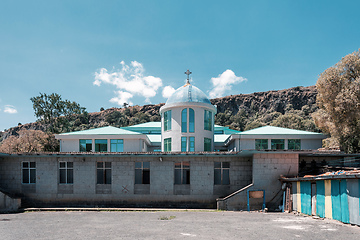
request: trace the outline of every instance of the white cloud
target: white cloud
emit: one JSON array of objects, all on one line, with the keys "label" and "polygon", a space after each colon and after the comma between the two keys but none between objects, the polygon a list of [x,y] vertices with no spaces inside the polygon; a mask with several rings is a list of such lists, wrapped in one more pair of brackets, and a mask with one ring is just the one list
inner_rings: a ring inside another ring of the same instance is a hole
[{"label": "white cloud", "polygon": [[112,98],[111,97],[110,102],[116,103],[121,106],[125,103],[127,103],[131,105],[133,105],[133,103],[128,100],[134,96],[131,93],[127,92],[119,91],[115,91],[115,92],[117,95],[117,97]]},{"label": "white cloud", "polygon": [[228,69],[225,71],[216,78],[211,78],[211,82],[213,86],[212,90],[210,90],[209,94],[210,98],[214,98],[221,97],[225,95],[227,91],[231,90],[233,86],[232,85],[245,81],[247,81],[247,79],[242,77],[237,77],[233,71]]},{"label": "white cloud", "polygon": [[6,105],[4,109],[4,112],[11,114],[13,114],[17,113],[17,111],[15,107],[11,105]]},{"label": "white cloud", "polygon": [[166,86],[163,88],[162,95],[164,98],[169,98],[175,91],[176,90],[172,87],[170,86]]},{"label": "white cloud", "polygon": [[162,81],[160,78],[152,76],[144,76],[144,69],[142,64],[136,61],[132,61],[130,65],[126,65],[124,61],[120,63],[122,66],[122,68],[118,70],[110,72],[106,68],[101,68],[100,71],[95,73],[95,81],[92,83],[97,86],[101,86],[102,83],[106,83],[114,86],[121,91],[114,91],[118,96],[113,98],[109,101],[122,105],[124,101],[131,104],[129,101],[132,97],[136,95],[145,97],[145,102],[150,102],[150,98],[155,96],[158,90],[162,85]]}]

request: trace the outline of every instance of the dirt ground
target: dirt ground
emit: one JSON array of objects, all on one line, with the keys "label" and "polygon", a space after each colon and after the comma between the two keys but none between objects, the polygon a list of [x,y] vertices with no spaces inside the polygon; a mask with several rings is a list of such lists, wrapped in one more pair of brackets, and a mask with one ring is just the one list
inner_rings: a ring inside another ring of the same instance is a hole
[{"label": "dirt ground", "polygon": [[201,211],[114,211],[110,212],[106,211],[93,212],[85,211],[64,211],[60,212],[29,212],[13,214],[0,214],[0,239],[85,239],[185,239],[189,238],[196,239],[248,239],[252,240],[269,239],[356,239],[360,236],[360,227],[325,219],[315,219],[311,217],[285,213],[235,212]]}]

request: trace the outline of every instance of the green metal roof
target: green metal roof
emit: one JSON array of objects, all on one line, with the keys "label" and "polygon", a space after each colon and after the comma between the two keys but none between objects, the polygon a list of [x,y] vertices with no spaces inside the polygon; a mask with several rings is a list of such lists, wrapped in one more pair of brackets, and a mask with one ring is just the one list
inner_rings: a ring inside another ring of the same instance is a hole
[{"label": "green metal roof", "polygon": [[324,134],[319,133],[311,132],[300,130],[291,129],[279,127],[271,126],[264,126],[262,127],[261,127],[253,129],[239,133],[237,134],[244,135],[319,135],[319,136]]},{"label": "green metal roof", "polygon": [[80,131],[66,133],[58,134],[61,135],[129,135],[140,134],[140,133],[123,129],[118,128],[110,126],[105,126],[107,127],[103,127],[91,129]]}]

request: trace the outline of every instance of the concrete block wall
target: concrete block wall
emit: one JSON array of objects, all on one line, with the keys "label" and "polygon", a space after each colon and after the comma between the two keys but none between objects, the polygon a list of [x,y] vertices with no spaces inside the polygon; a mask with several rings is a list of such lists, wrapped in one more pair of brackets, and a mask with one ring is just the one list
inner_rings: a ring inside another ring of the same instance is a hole
[{"label": "concrete block wall", "polygon": [[[162,203],[170,204],[196,204],[203,206],[216,206],[216,200],[220,195],[214,192],[214,163],[223,161],[230,162],[230,185],[215,185],[227,193],[239,189],[251,182],[251,176],[252,163],[251,158],[243,158],[236,156],[223,156],[203,155],[185,156],[163,155],[161,162],[159,156],[131,155],[83,155],[76,154],[72,155],[14,155],[3,158],[0,162],[0,187],[10,193],[22,195],[29,206],[47,206],[106,205],[134,205],[145,204],[163,206]],[[150,162],[150,181],[148,194],[135,193],[135,164],[137,162]],[[174,162],[190,161],[190,185],[182,191],[174,193]],[[111,184],[97,184],[96,178],[97,172],[96,165],[97,161],[111,162],[111,170],[112,180]],[[36,184],[22,184],[22,161],[36,162]],[[59,161],[73,162],[73,184],[59,184]]]},{"label": "concrete block wall", "polygon": [[15,212],[20,208],[21,204],[21,199],[19,198],[12,198],[5,194],[1,192],[0,193],[0,212]]},{"label": "concrete block wall", "polygon": [[[254,154],[253,161],[253,178],[254,188],[259,189],[264,189],[265,191],[267,204],[271,207],[277,207],[281,202],[274,202],[277,200],[282,200],[282,191],[278,193],[281,188],[281,184],[279,180],[280,175],[289,176],[296,176],[298,172],[298,154],[292,154],[288,153],[284,154],[278,153],[269,153],[265,154]],[[272,202],[268,202],[274,198],[276,194],[280,194]]]},{"label": "concrete block wall", "polygon": [[[285,175],[296,176],[298,172],[298,161],[299,157],[298,154],[292,153],[288,153],[284,154],[280,153],[268,153],[264,154],[253,154],[252,167],[253,185],[244,191],[240,192],[232,197],[225,200],[226,201],[220,205],[223,206],[228,210],[247,210],[247,190],[265,190],[265,194],[267,207],[276,208],[281,203],[276,200],[282,200],[281,184],[279,180],[280,175]],[[251,209],[261,209],[263,201],[263,199],[251,199],[250,204]]]}]

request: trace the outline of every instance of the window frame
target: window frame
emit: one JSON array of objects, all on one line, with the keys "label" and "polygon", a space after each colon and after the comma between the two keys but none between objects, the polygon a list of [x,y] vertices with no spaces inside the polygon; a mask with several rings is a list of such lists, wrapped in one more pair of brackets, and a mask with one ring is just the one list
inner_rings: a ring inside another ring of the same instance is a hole
[{"label": "window frame", "polygon": [[[79,139],[79,152],[92,152],[92,139]],[[82,145],[83,144],[85,144],[85,148],[83,145],[83,148],[86,150],[82,150]],[[88,149],[88,144],[90,147],[89,151]],[[83,141],[85,143],[82,143]]]},{"label": "window frame", "polygon": [[108,185],[112,184],[112,166],[111,162],[105,161],[97,161],[96,164],[96,183],[99,185]]},{"label": "window frame", "polygon": [[171,138],[165,138],[164,141],[164,152],[171,152],[172,147],[171,145],[172,143]]},{"label": "window frame", "polygon": [[[23,184],[36,184],[36,162],[32,161],[22,161],[21,164],[22,174],[21,179],[22,177],[21,182]],[[24,171],[27,171],[28,178],[28,182],[24,182]],[[27,164],[27,167],[23,166],[26,164]]]},{"label": "window frame", "polygon": [[[258,150],[267,150],[269,149],[268,144],[268,142],[269,144],[268,139],[255,139],[255,149]],[[266,146],[266,148],[262,148],[258,146]],[[260,143],[257,142],[261,141],[260,142]]]},{"label": "window frame", "polygon": [[[209,138],[204,138],[204,152],[211,152],[212,150],[211,148],[212,142],[213,141]],[[207,149],[207,145],[209,148],[210,149]]]},{"label": "window frame", "polygon": [[172,116],[171,111],[173,110],[167,110],[169,111],[165,111],[163,114],[164,118],[163,116],[164,122],[164,131],[170,131],[171,129],[171,114]]},{"label": "window frame", "polygon": [[207,110],[204,110],[204,130],[212,131],[212,112]]},{"label": "window frame", "polygon": [[[190,185],[190,161],[183,161],[179,162],[175,162],[174,165],[174,185]],[[179,179],[181,181],[176,181]],[[181,176],[178,176],[179,175]]]},{"label": "window frame", "polygon": [[[150,162],[135,162],[135,175],[134,184],[136,184],[149,185],[150,183]],[[137,177],[137,172],[141,171],[141,178]],[[147,172],[147,174],[143,174],[146,172]],[[141,180],[139,183],[139,179],[141,179]],[[145,179],[146,178],[148,179]]]},{"label": "window frame", "polygon": [[[110,152],[124,152],[124,140],[122,139],[110,139]],[[116,151],[113,151],[113,145],[116,145]],[[120,150],[122,151],[118,151],[119,145],[121,149]],[[120,140],[120,144],[119,142]]]},{"label": "window frame", "polygon": [[[214,162],[214,185],[230,185],[230,162]],[[219,183],[217,177],[218,176],[220,175],[220,181]],[[220,172],[220,173],[219,175],[219,173],[216,172]]]},{"label": "window frame", "polygon": [[[95,152],[108,152],[108,140],[106,139],[95,139]],[[104,148],[104,144],[106,146],[106,150],[100,150]],[[105,142],[107,143],[104,143]]]},{"label": "window frame", "polygon": [[187,142],[187,137],[181,137],[181,152],[186,152],[188,150],[187,145],[188,145]]},{"label": "window frame", "polygon": [[184,108],[181,112],[181,132],[186,133],[187,133],[187,114],[188,116],[187,112],[187,108]]},{"label": "window frame", "polygon": [[[284,150],[285,148],[285,139],[271,139],[271,150]],[[278,146],[282,146],[282,148],[278,148]]]},{"label": "window frame", "polygon": [[189,108],[189,133],[194,133],[195,131],[195,111],[191,108]]},{"label": "window frame", "polygon": [[190,136],[189,139],[189,144],[188,151],[191,152],[195,152],[195,137],[194,136]]},{"label": "window frame", "polygon": [[[288,150],[301,150],[301,139],[288,139]],[[292,146],[296,146],[292,148],[289,147]],[[291,141],[295,141],[293,142],[291,144]],[[295,147],[298,145],[298,148]],[[297,141],[299,142],[294,142]]]},{"label": "window frame", "polygon": [[[73,162],[61,161],[59,161],[59,184],[73,184],[73,178],[74,180],[73,173]],[[65,176],[66,177],[62,178],[62,174],[65,174]],[[62,180],[62,179],[66,179],[65,180],[63,183]],[[63,164],[64,164],[64,166],[60,166]]]}]

